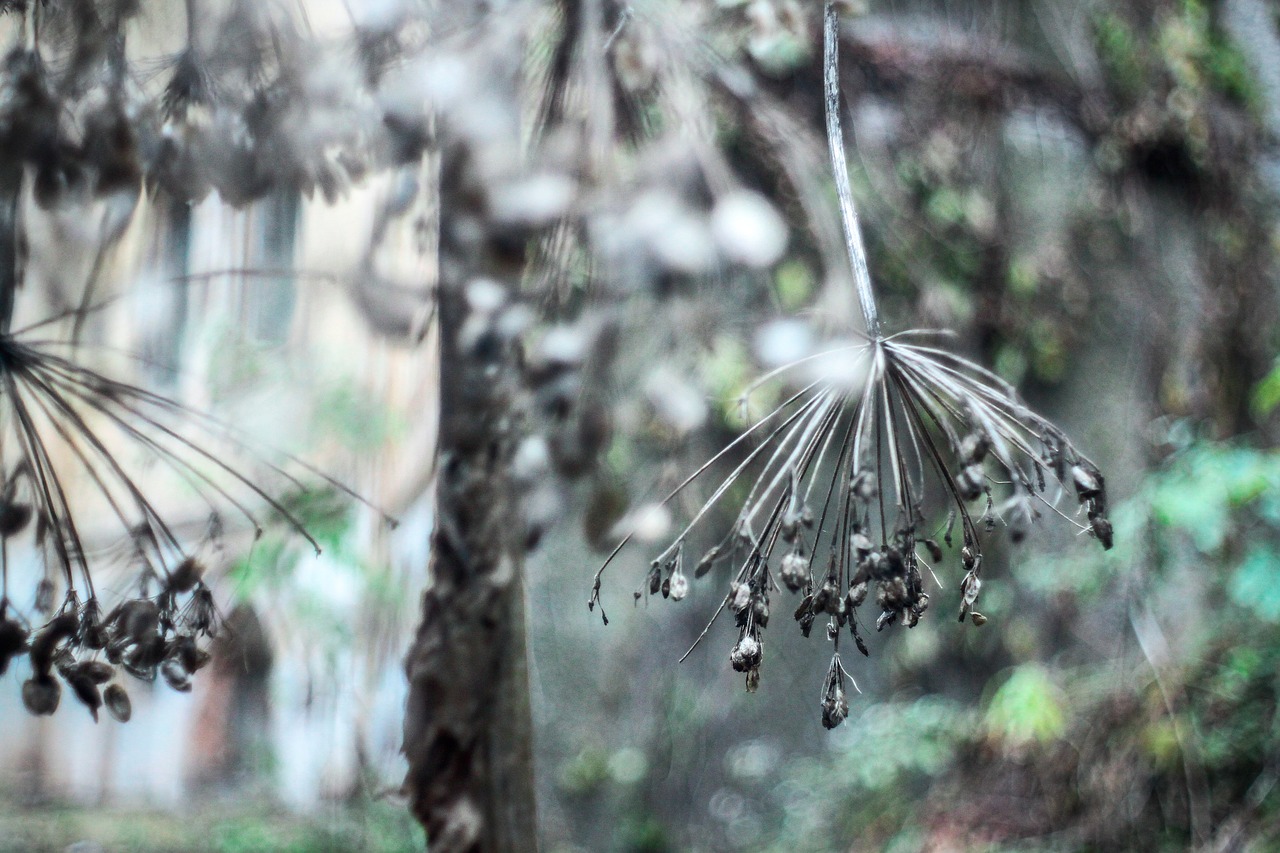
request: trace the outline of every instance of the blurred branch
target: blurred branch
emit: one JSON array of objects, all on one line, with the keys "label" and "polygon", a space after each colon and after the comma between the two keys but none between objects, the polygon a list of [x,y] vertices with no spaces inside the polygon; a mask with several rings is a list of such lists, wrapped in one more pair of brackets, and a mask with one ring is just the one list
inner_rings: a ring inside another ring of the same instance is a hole
[{"label": "blurred branch", "polygon": [[1032,64],[1017,51],[956,32],[934,39],[912,39],[897,33],[876,36],[846,31],[842,38],[846,59],[845,75],[858,75],[864,88],[892,97],[900,96],[907,87],[917,85],[944,87],[950,97],[969,100],[1007,111],[1026,104],[1055,108],[1063,117],[1092,139],[1104,129],[1106,93]]},{"label": "blurred branch", "polygon": [[1200,845],[1208,840],[1212,819],[1209,811],[1210,801],[1208,782],[1196,737],[1186,732],[1175,709],[1174,697],[1162,674],[1171,654],[1168,642],[1150,609],[1145,606],[1140,607],[1132,600],[1129,609],[1129,622],[1145,659],[1150,667],[1176,740],[1184,771],[1191,836],[1195,844]]}]

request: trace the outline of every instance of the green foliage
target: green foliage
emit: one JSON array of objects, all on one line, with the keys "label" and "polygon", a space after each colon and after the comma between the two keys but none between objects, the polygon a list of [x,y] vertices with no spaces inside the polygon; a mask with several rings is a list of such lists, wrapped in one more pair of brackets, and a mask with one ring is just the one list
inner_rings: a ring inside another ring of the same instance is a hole
[{"label": "green foliage", "polygon": [[[280,502],[307,530],[322,549],[323,563],[319,563],[312,547],[283,522],[271,525],[265,535],[229,569],[229,578],[236,596],[243,599],[271,600],[277,622],[288,624],[291,637],[334,667],[342,655],[354,647],[360,627],[352,622],[354,612],[377,611],[386,624],[393,624],[411,603],[386,566],[369,559],[353,538],[353,509],[349,498],[334,488],[299,491],[283,497]],[[302,573],[321,569],[327,572],[324,583],[309,583]]]},{"label": "green foliage", "polygon": [[1198,550],[1205,554],[1214,554],[1222,547],[1233,526],[1243,521],[1236,513],[1245,510],[1258,513],[1265,519],[1280,518],[1280,452],[1226,443],[1205,443],[1193,445],[1170,460],[1163,471],[1151,479],[1140,497],[1149,501],[1153,520],[1163,526],[1182,531],[1190,535]]},{"label": "green foliage", "polygon": [[558,774],[558,786],[567,794],[578,796],[589,794],[598,790],[610,781],[609,764],[609,754],[599,748],[587,746],[583,748],[576,756],[561,767]]},{"label": "green foliage", "polygon": [[[847,722],[825,762],[796,761],[787,765],[778,789],[784,797],[786,818],[770,843],[758,845],[761,850],[792,853],[835,849],[840,839],[861,838],[860,849],[877,849],[911,834],[910,815],[929,778],[945,771],[957,758],[958,746],[979,729],[977,714],[967,705],[936,697],[923,697],[914,701],[875,703]],[[821,792],[819,796],[789,798],[787,791]]]},{"label": "green foliage", "polygon": [[[309,545],[285,526],[286,521],[277,517],[270,531],[246,554],[235,562],[229,573],[239,595],[247,597],[262,589],[270,591],[278,590],[288,583],[301,555],[309,552]],[[345,541],[351,528],[350,506],[346,498],[334,489],[296,491],[279,499],[281,505],[303,525],[324,551],[338,558],[351,557]]]},{"label": "green foliage", "polygon": [[335,381],[323,385],[319,390],[311,430],[317,438],[334,438],[344,447],[355,452],[369,454],[377,451],[403,431],[403,424],[396,421],[372,395],[351,381]]},{"label": "green foliage", "polygon": [[1260,420],[1268,418],[1280,403],[1280,357],[1276,361],[1271,370],[1254,391],[1252,398],[1252,406],[1255,416]]},{"label": "green foliage", "polygon": [[1094,21],[1095,38],[1100,58],[1109,78],[1116,87],[1127,96],[1134,97],[1140,92],[1144,84],[1144,73],[1137,35],[1120,16],[1107,12],[1097,16]]},{"label": "green foliage", "polygon": [[815,285],[814,271],[802,261],[792,259],[780,263],[775,273],[776,290],[781,307],[789,314],[797,311],[807,304],[813,293]]},{"label": "green foliage", "polygon": [[1280,622],[1280,555],[1273,546],[1267,543],[1253,543],[1238,568],[1233,572],[1229,585],[1230,598],[1238,605],[1252,611],[1258,617],[1271,622]]},{"label": "green foliage", "polygon": [[388,803],[370,802],[359,806],[340,809],[319,820],[281,824],[268,818],[243,817],[216,823],[212,830],[213,850],[219,853],[253,853],[264,850],[283,851],[287,853],[359,853],[407,853],[424,849],[423,832],[406,810]]},{"label": "green foliage", "polygon": [[423,833],[406,809],[385,801],[358,799],[313,816],[300,816],[255,805],[233,812],[217,806],[178,813],[131,812],[61,807],[0,809],[0,853],[23,853],[34,850],[60,850],[80,842],[91,842],[107,850],[127,850],[145,853],[180,850],[196,853],[254,853],[267,850],[300,853],[405,853],[425,849]]},{"label": "green foliage", "polygon": [[1259,100],[1254,79],[1242,54],[1216,26],[1205,5],[1197,0],[1183,0],[1176,11],[1156,18],[1151,36],[1137,30],[1116,13],[1100,12],[1093,19],[1095,43],[1109,81],[1118,93],[1133,101],[1152,92],[1160,74],[1167,75],[1174,85],[1194,102],[1213,91],[1241,106],[1256,110]]},{"label": "green foliage", "polygon": [[997,689],[986,712],[984,722],[989,733],[1011,746],[1020,747],[1034,742],[1047,743],[1061,736],[1067,727],[1063,695],[1044,668],[1036,664],[1026,664],[1015,669],[1006,681]]}]

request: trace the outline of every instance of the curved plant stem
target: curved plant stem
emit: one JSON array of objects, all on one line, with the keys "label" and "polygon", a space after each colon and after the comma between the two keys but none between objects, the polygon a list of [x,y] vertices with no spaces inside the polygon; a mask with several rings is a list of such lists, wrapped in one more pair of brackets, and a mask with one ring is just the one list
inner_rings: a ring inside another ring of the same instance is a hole
[{"label": "curved plant stem", "polygon": [[824,10],[824,83],[827,138],[834,172],[848,254],[868,335],[873,338],[880,335],[880,325],[857,214],[853,200],[845,152],[840,112],[839,59],[839,16],[834,0],[826,0]]}]

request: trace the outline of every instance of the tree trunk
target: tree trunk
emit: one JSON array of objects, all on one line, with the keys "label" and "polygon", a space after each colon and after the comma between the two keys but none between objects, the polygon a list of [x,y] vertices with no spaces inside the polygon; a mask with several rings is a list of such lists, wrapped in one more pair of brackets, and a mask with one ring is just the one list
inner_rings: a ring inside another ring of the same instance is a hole
[{"label": "tree trunk", "polygon": [[405,787],[414,815],[425,826],[431,853],[494,853],[536,850],[534,786],[522,575],[523,523],[508,467],[518,435],[519,377],[512,347],[499,330],[494,300],[502,302],[523,265],[523,251],[484,236],[484,212],[464,148],[444,153],[441,183],[439,310],[441,388],[436,520],[432,543],[431,582],[422,599],[422,620],[405,663],[410,686],[403,745],[410,765]]}]

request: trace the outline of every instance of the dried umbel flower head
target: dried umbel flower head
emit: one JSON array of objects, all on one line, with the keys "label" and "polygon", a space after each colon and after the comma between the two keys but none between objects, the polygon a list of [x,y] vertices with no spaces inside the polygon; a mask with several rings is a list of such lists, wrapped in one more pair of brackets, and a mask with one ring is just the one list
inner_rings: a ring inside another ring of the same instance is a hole
[{"label": "dried umbel flower head", "polygon": [[[877,632],[897,623],[913,628],[931,604],[926,575],[940,588],[937,576],[950,548],[962,576],[957,606],[960,618],[981,626],[987,618],[973,611],[982,585],[982,535],[1003,526],[1019,541],[1043,509],[1060,515],[1110,546],[1103,475],[1055,427],[1026,408],[1007,384],[964,357],[915,341],[925,333],[914,332],[844,344],[835,350],[842,361],[857,365],[865,380],[851,386],[844,371],[838,381],[813,378],[679,487],[673,496],[752,436],[758,441],[654,563],[654,569],[681,564],[687,539],[740,478],[751,477],[748,495],[728,532],[699,565],[698,576],[722,560],[737,568],[721,610],[728,609],[737,619],[740,637],[730,656],[734,669],[757,676],[763,656],[761,633],[767,626],[771,593],[784,587],[803,596],[793,616],[807,636],[814,621],[827,620],[827,636],[837,644],[844,629],[864,654],[862,609],[871,604]],[[769,379],[804,373],[832,350],[771,370]],[[924,511],[941,497],[949,507],[947,521],[931,532]],[[1069,518],[1058,505],[1072,496],[1089,518],[1087,524]],[[840,721],[839,700],[823,701],[823,722]],[[809,554],[821,556],[824,569],[817,571]],[[658,592],[660,575],[653,574],[650,592]]]},{"label": "dried umbel flower head", "polygon": [[[941,589],[937,571],[948,558],[940,537],[962,572],[958,618],[980,627],[988,617],[974,611],[982,584],[982,534],[1003,526],[1019,542],[1044,508],[1112,547],[1103,475],[1054,425],[1024,407],[1013,387],[972,361],[926,342],[931,333],[918,330],[889,335],[882,333],[850,185],[840,117],[838,3],[824,2],[824,86],[827,134],[849,257],[866,331],[848,342],[783,363],[746,389],[743,402],[766,381],[796,379],[790,396],[672,491],[668,502],[725,457],[755,443],[652,565],[659,568],[682,554],[687,539],[742,478],[750,484],[735,521],[696,567],[697,578],[722,561],[733,570],[730,590],[711,622],[727,608],[736,615],[739,638],[730,656],[734,669],[747,672],[749,690],[758,683],[771,593],[784,587],[802,597],[793,615],[805,637],[820,618],[836,651],[823,686],[822,721],[829,729],[839,724],[849,712],[838,645],[845,629],[864,655],[863,612],[870,602],[877,632],[897,623],[914,628],[931,604],[925,574]],[[597,573],[588,606],[599,605],[602,573],[624,545],[624,538]],[[1073,495],[1088,524],[1070,518],[1058,506]],[[946,522],[933,528],[925,516],[940,504],[949,510]]]},{"label": "dried umbel flower head", "polygon": [[[256,535],[263,531],[255,506],[264,506],[319,550],[299,519],[269,490],[301,487],[302,481],[283,465],[297,466],[360,501],[350,489],[287,456],[273,462],[226,425],[146,390],[108,378],[56,353],[50,346],[25,343],[19,333],[0,333],[0,446],[17,448],[17,460],[0,474],[0,672],[25,653],[33,673],[23,686],[23,703],[32,714],[51,714],[59,707],[63,685],[96,718],[104,705],[117,721],[132,715],[127,693],[115,680],[120,672],[151,683],[159,676],[173,690],[189,692],[193,677],[210,659],[201,644],[217,635],[222,620],[208,584],[205,554],[222,551],[223,512],[241,514]],[[186,482],[207,504],[211,522],[198,542],[184,542],[129,471],[138,450]],[[98,558],[135,575],[133,591],[105,612],[93,582],[97,565],[81,541],[85,518],[106,509],[126,547],[104,550]],[[45,574],[37,581],[32,611],[24,615],[9,596],[8,548],[21,540],[43,557]],[[123,440],[135,452],[123,457],[110,439]],[[240,457],[251,460],[244,471],[227,460]],[[202,441],[217,442],[217,453]]]}]

